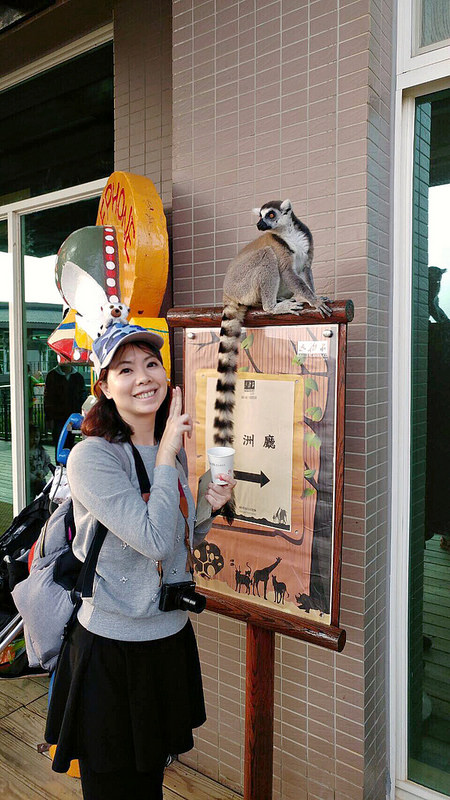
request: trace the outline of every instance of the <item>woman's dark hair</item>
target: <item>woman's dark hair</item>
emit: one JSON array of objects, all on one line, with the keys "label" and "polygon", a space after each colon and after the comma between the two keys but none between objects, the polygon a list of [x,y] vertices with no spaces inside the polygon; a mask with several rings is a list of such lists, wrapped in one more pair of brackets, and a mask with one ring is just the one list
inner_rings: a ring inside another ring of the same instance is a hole
[{"label": "woman's dark hair", "polygon": [[[118,412],[114,401],[106,397],[101,388],[101,383],[107,379],[109,367],[102,369],[94,386],[94,394],[97,398],[97,402],[87,414],[81,426],[82,433],[86,436],[99,436],[110,442],[129,442],[133,433],[133,428],[123,420]],[[170,401],[169,391],[156,413],[154,434],[155,441],[159,441],[164,431],[169,409]],[[146,342],[133,343],[134,345],[156,357],[162,363],[160,351]]]}]

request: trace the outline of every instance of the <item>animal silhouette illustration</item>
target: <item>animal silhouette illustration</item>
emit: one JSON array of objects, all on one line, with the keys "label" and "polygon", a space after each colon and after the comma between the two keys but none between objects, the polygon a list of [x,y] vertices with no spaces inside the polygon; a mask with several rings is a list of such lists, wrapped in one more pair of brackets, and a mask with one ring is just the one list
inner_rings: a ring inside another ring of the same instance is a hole
[{"label": "animal silhouette illustration", "polygon": [[324,612],[320,609],[308,595],[299,593],[295,597],[295,599],[299,609],[303,610],[307,613],[310,613],[311,610],[319,610],[319,616],[322,617]]},{"label": "animal silhouette illustration", "polygon": [[259,583],[263,583],[264,595],[264,599],[267,599],[267,586],[270,573],[277,567],[281,560],[281,558],[277,557],[274,563],[264,568],[255,571],[253,575],[253,595],[255,595],[255,588],[258,597],[260,597],[259,588]]},{"label": "animal silhouette illustration", "polygon": [[287,514],[286,510],[279,507],[276,512],[273,516],[273,520],[274,522],[278,522],[280,524],[287,524]]},{"label": "animal silhouette illustration", "polygon": [[272,580],[275,596],[275,602],[284,604],[284,600],[286,595],[286,593],[289,598],[289,593],[287,593],[286,583],[277,581],[275,574],[272,576]]},{"label": "animal silhouette illustration", "polygon": [[240,564],[238,568],[235,569],[235,580],[236,582],[235,591],[241,592],[241,586],[246,586],[246,593],[250,594],[251,579],[250,576],[251,569],[250,569],[243,573],[240,570]]}]

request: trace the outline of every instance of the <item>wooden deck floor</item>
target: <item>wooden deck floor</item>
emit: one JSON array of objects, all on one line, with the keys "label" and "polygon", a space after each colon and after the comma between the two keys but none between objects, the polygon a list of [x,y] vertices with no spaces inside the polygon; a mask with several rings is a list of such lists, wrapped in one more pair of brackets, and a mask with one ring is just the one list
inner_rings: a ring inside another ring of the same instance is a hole
[{"label": "wooden deck floor", "polygon": [[[48,678],[35,677],[27,679],[0,680],[0,800],[82,800],[80,780],[52,772],[49,755],[37,753],[37,745],[43,741],[47,701]],[[243,800],[240,796],[177,762],[166,770],[164,789],[164,800]]]}]

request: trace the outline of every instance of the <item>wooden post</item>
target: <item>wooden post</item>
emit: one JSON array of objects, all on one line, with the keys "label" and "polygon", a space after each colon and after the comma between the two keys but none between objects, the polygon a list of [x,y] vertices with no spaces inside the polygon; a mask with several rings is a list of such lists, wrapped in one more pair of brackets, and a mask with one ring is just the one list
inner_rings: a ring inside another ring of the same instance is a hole
[{"label": "wooden post", "polygon": [[273,745],[274,687],[275,636],[273,632],[248,622],[247,627],[246,670],[245,744],[244,783],[244,800],[272,800]]}]

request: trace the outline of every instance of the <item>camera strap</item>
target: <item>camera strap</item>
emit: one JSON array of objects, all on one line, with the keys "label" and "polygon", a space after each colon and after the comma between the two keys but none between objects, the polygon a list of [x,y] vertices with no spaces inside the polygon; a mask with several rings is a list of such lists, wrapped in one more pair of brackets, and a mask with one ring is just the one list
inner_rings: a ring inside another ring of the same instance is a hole
[{"label": "camera strap", "polygon": [[[187,550],[186,571],[193,574],[194,564],[193,554],[190,543],[188,516],[188,503],[179,477],[178,479],[179,501],[179,508],[183,517],[185,526],[184,537],[184,542]],[[141,494],[145,502],[148,502],[150,495],[150,481],[142,457],[134,444],[130,442],[134,459],[136,471],[139,483]],[[157,565],[161,585],[163,577],[163,571],[162,562],[158,560]]]}]

